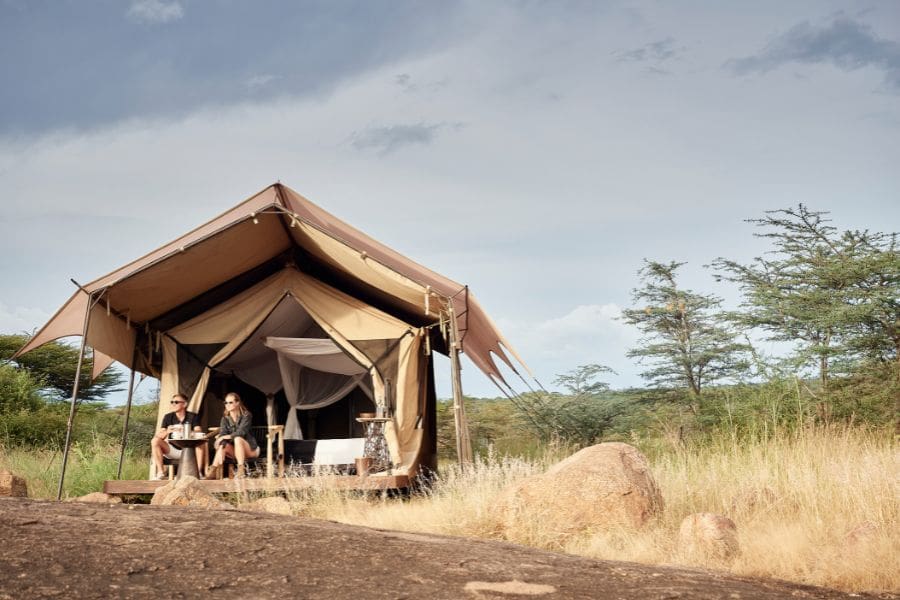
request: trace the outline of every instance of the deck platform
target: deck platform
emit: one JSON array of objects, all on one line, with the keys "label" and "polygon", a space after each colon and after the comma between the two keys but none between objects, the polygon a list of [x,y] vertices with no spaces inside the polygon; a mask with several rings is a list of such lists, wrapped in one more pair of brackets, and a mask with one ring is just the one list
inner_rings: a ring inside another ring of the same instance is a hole
[{"label": "deck platform", "polygon": [[[322,475],[305,477],[224,479],[220,480],[201,480],[197,482],[209,493],[274,492],[287,492],[314,489],[362,490],[378,491],[404,489],[409,487],[410,483],[409,477],[404,475],[386,476],[373,475],[366,477],[334,475]],[[104,482],[102,491],[111,495],[128,495],[153,494],[157,488],[167,484],[168,480],[108,480]]]}]

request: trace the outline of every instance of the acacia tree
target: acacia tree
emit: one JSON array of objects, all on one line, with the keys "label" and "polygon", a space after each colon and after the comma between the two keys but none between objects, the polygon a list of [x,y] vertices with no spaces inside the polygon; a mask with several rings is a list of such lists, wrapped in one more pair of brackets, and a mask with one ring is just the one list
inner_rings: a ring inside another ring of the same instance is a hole
[{"label": "acacia tree", "polygon": [[674,262],[664,263],[645,260],[645,266],[638,271],[642,285],[631,292],[635,307],[623,311],[623,321],[639,328],[644,335],[638,346],[628,351],[627,356],[651,364],[650,368],[640,375],[660,387],[683,387],[689,390],[692,398],[691,410],[696,413],[698,409],[696,401],[706,384],[737,376],[749,369],[746,357],[749,347],[736,341],[737,335],[720,311],[721,299],[711,295],[703,295],[678,288],[675,271],[685,263]]},{"label": "acacia tree", "polygon": [[733,315],[737,323],[766,331],[771,340],[792,342],[797,345],[796,357],[799,364],[816,364],[823,389],[827,387],[835,363],[852,364],[852,359],[897,360],[900,347],[900,257],[897,250],[896,235],[855,231],[840,232],[829,224],[828,213],[812,211],[800,203],[797,208],[768,211],[764,218],[747,220],[763,230],[753,235],[771,240],[775,247],[764,257],[758,257],[746,265],[722,258],[714,261],[718,279],[737,283],[744,294],[743,311]]}]

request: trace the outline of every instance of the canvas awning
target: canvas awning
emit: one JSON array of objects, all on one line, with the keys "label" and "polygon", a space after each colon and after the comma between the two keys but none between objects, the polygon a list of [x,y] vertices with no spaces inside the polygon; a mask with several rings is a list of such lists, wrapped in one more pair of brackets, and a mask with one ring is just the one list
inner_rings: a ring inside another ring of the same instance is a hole
[{"label": "canvas awning", "polygon": [[[514,370],[513,358],[525,366],[466,287],[429,270],[343,222],[284,185],[274,184],[196,229],[79,289],[17,354],[21,354],[52,340],[81,334],[89,296],[97,302],[91,312],[87,343],[94,349],[94,376],[115,360],[152,376],[161,332],[198,314],[205,301],[223,291],[253,284],[272,270],[271,263],[287,255],[293,256],[301,269],[310,267],[332,279],[335,285],[366,297],[396,317],[422,325],[439,322],[441,310],[451,303],[460,333],[462,351],[487,375],[503,383],[495,356]],[[136,356],[133,351],[137,340],[141,343]]]}]

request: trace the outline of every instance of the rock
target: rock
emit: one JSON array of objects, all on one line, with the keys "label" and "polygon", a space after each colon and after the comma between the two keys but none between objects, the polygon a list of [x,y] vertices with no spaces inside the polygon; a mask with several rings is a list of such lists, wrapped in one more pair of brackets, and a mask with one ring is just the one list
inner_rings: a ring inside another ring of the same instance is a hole
[{"label": "rock", "polygon": [[681,523],[678,536],[679,547],[685,552],[692,555],[698,555],[722,559],[732,558],[740,552],[737,536],[737,528],[734,522],[727,517],[713,513],[697,513],[687,516]]},{"label": "rock", "polygon": [[114,496],[101,492],[94,492],[83,496],[69,499],[68,501],[94,503],[106,503],[111,504],[120,503],[123,501],[118,496]]},{"label": "rock", "polygon": [[561,536],[565,536],[591,529],[607,529],[615,527],[639,528],[663,511],[664,503],[658,487],[653,478],[646,459],[635,447],[622,443],[615,442],[600,444],[583,449],[550,468],[546,473],[530,477],[514,484],[502,493],[496,505],[495,512],[507,535],[523,528],[523,523],[535,523]]},{"label": "rock", "polygon": [[151,501],[151,505],[174,506],[187,506],[208,509],[231,509],[230,505],[220,500],[205,490],[195,477],[186,477],[180,480],[174,480],[156,489]]},{"label": "rock", "polygon": [[24,478],[19,477],[8,471],[0,471],[0,497],[27,497],[27,484]]},{"label": "rock", "polygon": [[257,499],[248,504],[247,506],[248,510],[291,516],[292,512],[290,503],[284,498],[280,496],[273,496],[271,497],[265,497]]}]

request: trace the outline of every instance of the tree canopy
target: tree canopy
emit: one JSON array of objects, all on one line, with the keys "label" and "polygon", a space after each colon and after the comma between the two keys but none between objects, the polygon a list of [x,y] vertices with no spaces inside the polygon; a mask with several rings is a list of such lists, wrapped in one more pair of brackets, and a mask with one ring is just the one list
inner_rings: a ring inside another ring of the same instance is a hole
[{"label": "tree canopy", "polygon": [[628,351],[627,355],[650,365],[641,375],[657,386],[687,388],[694,397],[699,396],[705,384],[740,375],[749,367],[745,357],[748,346],[737,341],[737,334],[719,312],[721,300],[717,297],[680,289],[676,280],[676,270],[686,263],[646,261],[639,273],[642,285],[631,292],[635,307],[623,311],[623,321],[637,327],[645,334],[636,347]]},{"label": "tree canopy", "polygon": [[847,373],[858,360],[896,361],[900,355],[900,264],[896,234],[872,233],[868,231],[839,231],[831,225],[826,212],[815,212],[800,204],[796,208],[768,211],[763,218],[748,221],[760,229],[755,235],[770,240],[774,246],[765,256],[757,257],[747,264],[723,258],[714,261],[718,279],[737,283],[744,295],[741,311],[733,313],[734,320],[744,327],[762,329],[771,340],[791,342],[796,345],[798,364],[816,364],[822,386],[827,386],[832,371],[836,366]]},{"label": "tree canopy", "polygon": [[[46,344],[12,360],[12,355],[30,339],[27,334],[2,334],[0,338],[0,361],[13,365],[28,372],[40,386],[49,401],[70,400],[74,381],[79,351],[76,347],[57,341]],[[108,369],[92,382],[90,378],[93,361],[92,355],[88,352],[81,372],[78,397],[80,401],[101,402],[110,394],[122,390],[123,380],[121,373],[112,369]]]}]

